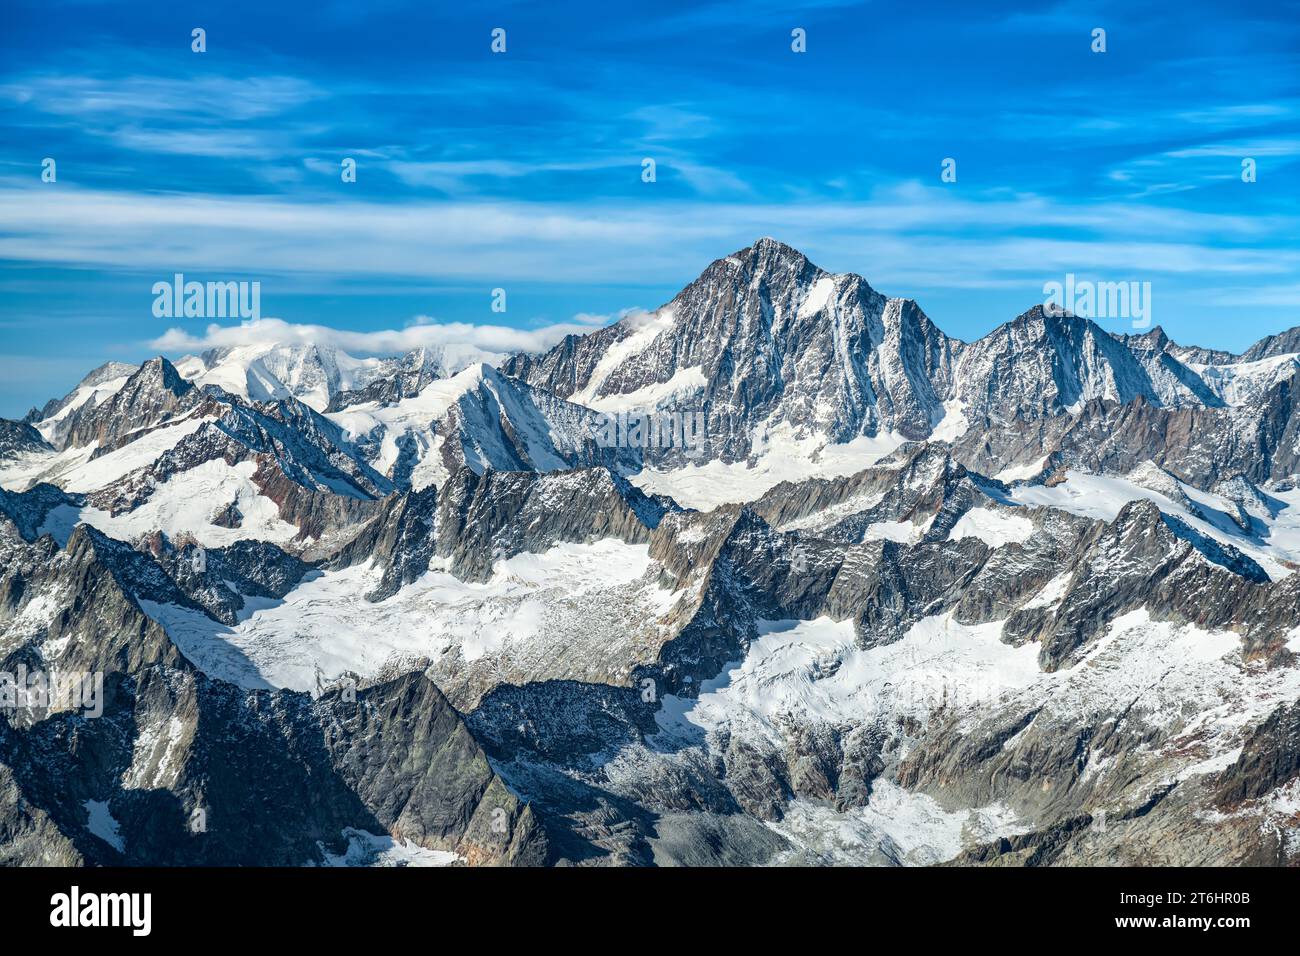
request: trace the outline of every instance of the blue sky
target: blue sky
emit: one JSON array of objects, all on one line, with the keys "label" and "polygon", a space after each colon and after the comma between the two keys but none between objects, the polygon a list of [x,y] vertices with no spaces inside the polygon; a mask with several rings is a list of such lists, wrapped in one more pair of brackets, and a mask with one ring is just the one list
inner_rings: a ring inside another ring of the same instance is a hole
[{"label": "blue sky", "polygon": [[[271,335],[285,326],[209,331],[210,319],[155,319],[151,286],[178,271],[195,280],[259,280],[263,315],[306,326],[358,353],[422,341],[471,341],[493,348],[536,347],[630,309],[657,307],[713,260],[768,234],[797,246],[828,270],[858,272],[885,294],[911,296],[948,333],[974,339],[1042,299],[1042,285],[1065,277],[1152,282],[1152,318],[1177,340],[1236,349],[1300,320],[1300,3],[1181,3],[1159,13],[1131,3],[909,4],[835,2],[451,4],[371,2],[155,4],[5,0],[0,30],[0,415],[15,415],[69,388],[93,365]],[[1258,181],[1241,182],[1241,158],[1257,160]],[[491,312],[492,288],[507,289],[507,312]],[[342,158],[357,160],[357,182],[340,181]],[[191,52],[192,28],[206,29],[207,53]],[[494,27],[506,29],[506,54],[489,50]],[[791,52],[793,28],[807,30],[807,53]],[[43,158],[57,160],[57,182],[41,182]],[[941,162],[957,160],[957,182],[940,182]],[[657,182],[641,182],[642,159],[656,160]],[[1090,51],[1096,27],[1106,29],[1106,53]]]}]

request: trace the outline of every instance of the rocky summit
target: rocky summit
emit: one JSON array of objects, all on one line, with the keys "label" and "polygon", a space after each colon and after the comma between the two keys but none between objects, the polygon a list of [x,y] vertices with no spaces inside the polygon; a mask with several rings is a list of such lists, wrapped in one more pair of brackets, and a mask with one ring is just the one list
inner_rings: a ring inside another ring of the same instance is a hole
[{"label": "rocky summit", "polygon": [[1255,865],[1300,863],[1300,417],[1295,406],[1300,329],[1280,329],[1239,356],[1172,340],[1162,328],[1118,335],[1085,318],[1036,305],[973,343],[951,338],[912,300],[886,297],[858,275],[826,273],[792,247],[767,238],[714,262],[666,304],[534,354],[492,355],[449,349],[367,359],[297,342],[95,368],[71,393],[0,427],[0,863],[35,865]]}]

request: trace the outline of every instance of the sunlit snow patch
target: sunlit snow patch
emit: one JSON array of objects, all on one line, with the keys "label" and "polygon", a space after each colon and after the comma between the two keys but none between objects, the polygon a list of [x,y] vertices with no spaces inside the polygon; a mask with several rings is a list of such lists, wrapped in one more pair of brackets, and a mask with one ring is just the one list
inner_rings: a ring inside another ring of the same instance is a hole
[{"label": "sunlit snow patch", "polygon": [[601,386],[611,373],[625,362],[645,351],[661,333],[671,328],[675,322],[675,313],[670,309],[665,308],[653,313],[638,313],[621,321],[633,331],[608,347],[595,366],[584,388],[570,396],[570,402],[591,406]]},{"label": "sunlit snow patch", "polygon": [[858,724],[884,713],[922,717],[941,706],[967,706],[995,699],[1004,692],[1029,685],[1040,676],[1036,646],[1012,647],[1000,641],[1002,622],[970,626],[958,624],[949,614],[924,618],[893,644],[862,649],[857,645],[852,621],[835,622],[825,616],[811,621],[762,622],[744,660],[727,668],[719,677],[703,683],[697,700],[666,696],[658,719],[666,731],[722,729],[758,733],[777,743],[783,738],[787,717],[844,725]]},{"label": "sunlit snow patch", "polygon": [[[232,466],[217,458],[175,475],[156,487],[148,500],[131,511],[116,515],[93,508],[82,509],[80,520],[119,540],[130,541],[153,530],[160,530],[172,537],[188,534],[205,547],[222,547],[244,539],[255,539],[280,543],[288,542],[298,534],[298,527],[281,519],[278,505],[251,480],[258,467],[254,461],[240,462]],[[214,524],[213,519],[222,507],[234,503],[243,517],[239,528],[228,528]]]},{"label": "sunlit snow patch", "polygon": [[87,828],[89,832],[103,840],[120,852],[124,851],[125,845],[121,836],[119,824],[112,815],[106,802],[90,800],[83,803],[88,815]]},{"label": "sunlit snow patch", "polygon": [[804,857],[811,856],[831,865],[868,865],[886,863],[909,865],[933,865],[951,860],[964,849],[1001,837],[1027,832],[1033,827],[1018,820],[1010,809],[999,804],[981,808],[948,812],[928,795],[910,792],[880,777],[872,785],[868,805],[843,812],[809,800],[796,800],[787,805],[782,821],[768,825],[800,848]]},{"label": "sunlit snow patch", "polygon": [[994,549],[1010,543],[1023,543],[1031,537],[1034,529],[1033,524],[1028,518],[987,508],[972,508],[963,514],[950,531],[949,539],[954,541],[967,537],[976,537]]},{"label": "sunlit snow patch", "polygon": [[502,663],[533,679],[562,678],[607,681],[610,672],[631,668],[656,649],[637,643],[657,629],[656,620],[670,609],[681,594],[659,588],[648,546],[607,539],[590,544],[557,544],[542,554],[522,554],[496,563],[490,580],[480,583],[465,582],[444,570],[431,570],[383,602],[371,603],[364,598],[377,584],[377,573],[365,565],[310,576],[281,601],[252,603],[235,626],[227,627],[192,609],[141,601],[146,612],[161,624],[187,656],[208,674],[246,686],[313,690],[318,674],[327,681],[349,671],[367,677],[377,673],[387,664],[421,659],[455,661],[457,673],[478,666],[492,671]]},{"label": "sunlit snow patch", "polygon": [[374,834],[349,827],[341,832],[348,841],[348,847],[340,854],[332,854],[319,843],[325,866],[334,867],[444,867],[455,863],[461,859],[455,852],[428,849],[406,841],[394,840],[391,836]]},{"label": "sunlit snow patch", "polygon": [[1220,543],[1234,547],[1255,561],[1276,581],[1292,573],[1291,563],[1300,562],[1300,489],[1267,493],[1285,507],[1261,523],[1263,534],[1246,534],[1228,517],[1234,508],[1225,498],[1202,491],[1168,476],[1168,482],[1181,499],[1176,501],[1129,478],[1070,470],[1065,473],[1065,480],[1055,485],[1019,485],[1010,490],[1007,500],[1021,505],[1049,507],[1108,522],[1113,521],[1127,503],[1137,500],[1149,500],[1164,513],[1180,519],[1197,532]]},{"label": "sunlit snow patch", "polygon": [[954,442],[961,438],[969,429],[969,422],[965,413],[965,403],[959,399],[953,399],[944,404],[944,416],[934,427],[930,436],[931,441]]},{"label": "sunlit snow patch", "polygon": [[725,504],[754,501],[782,481],[795,482],[815,477],[830,478],[852,475],[875,464],[903,444],[904,439],[895,433],[882,433],[874,437],[860,436],[848,443],[829,444],[817,437],[797,439],[787,427],[783,426],[768,433],[757,432],[753,445],[754,463],[747,461],[726,463],[713,459],[702,465],[693,464],[665,471],[647,469],[629,478],[632,483],[648,494],[667,494],[684,507],[708,511]]}]

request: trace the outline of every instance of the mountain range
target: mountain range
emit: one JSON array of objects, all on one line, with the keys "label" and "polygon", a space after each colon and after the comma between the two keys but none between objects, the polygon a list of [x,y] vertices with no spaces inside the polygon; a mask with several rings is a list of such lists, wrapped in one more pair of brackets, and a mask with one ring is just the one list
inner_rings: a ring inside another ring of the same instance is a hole
[{"label": "mountain range", "polygon": [[[362,360],[325,346],[265,344],[93,369],[71,393],[0,427],[0,705],[7,675],[99,674],[101,713],[29,692],[0,707],[0,862],[23,864],[909,865],[1292,864],[1300,857],[1300,460],[1300,424],[1294,406],[1300,327],[1269,336],[1239,355],[1175,343],[1161,328],[1120,336],[1081,316],[1035,306],[972,343],[949,337],[911,300],[885,297],[857,275],[825,273],[795,249],[769,238],[717,260],[664,306],[531,354],[491,355],[452,349]],[[665,440],[658,423],[699,420],[698,441]]]}]

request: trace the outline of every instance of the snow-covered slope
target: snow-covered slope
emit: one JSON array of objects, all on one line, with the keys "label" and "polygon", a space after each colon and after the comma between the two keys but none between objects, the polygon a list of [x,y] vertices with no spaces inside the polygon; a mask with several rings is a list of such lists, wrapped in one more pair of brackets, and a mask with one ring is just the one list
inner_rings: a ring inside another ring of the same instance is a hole
[{"label": "snow-covered slope", "polygon": [[[1083,318],[1033,309],[974,343],[950,339],[910,300],[882,295],[856,275],[828,273],[768,238],[714,263],[662,308],[501,364],[435,351],[364,360],[312,345],[233,348],[182,361],[104,366],[24,422],[0,422],[0,672],[22,666],[106,674],[108,719],[87,730],[69,710],[2,717],[0,832],[20,835],[2,849],[21,862],[448,863],[1293,864],[1300,860],[1300,617],[1300,395],[1293,394],[1300,333],[1284,332],[1239,355],[1172,343],[1162,330],[1118,336]],[[703,417],[702,448],[645,448],[625,434],[608,447],[607,416],[646,413]],[[240,819],[196,842],[155,810],[213,799]],[[50,778],[71,796],[51,801]]]},{"label": "snow-covered slope", "polygon": [[392,403],[373,401],[353,405],[328,415],[367,456],[374,467],[399,485],[416,489],[441,485],[456,468],[465,465],[480,473],[486,469],[554,471],[600,462],[635,461],[635,451],[600,448],[596,443],[598,419],[594,412],[530,387],[481,362],[449,378],[430,381],[420,392]]},{"label": "snow-covered slope", "polygon": [[1074,410],[1092,399],[1126,403],[1141,399],[1158,406],[1220,404],[1215,394],[1188,369],[1167,353],[1136,347],[1102,330],[1095,322],[1035,308],[962,349],[953,372],[955,398],[962,402],[968,418],[986,416],[990,424],[1021,418],[1038,418]]},{"label": "snow-covered slope", "polygon": [[216,349],[176,361],[181,375],[200,386],[212,384],[241,397],[261,401],[293,397],[317,411],[323,412],[347,393],[358,392],[391,379],[402,379],[407,389],[417,390],[430,380],[452,374],[480,361],[498,361],[502,357],[470,348],[422,348],[397,358],[383,357],[356,358],[337,348],[313,345],[264,344]]},{"label": "snow-covered slope", "polygon": [[1300,354],[1292,353],[1273,356],[1252,361],[1243,361],[1209,365],[1188,365],[1226,405],[1245,406],[1259,402],[1264,394],[1279,383],[1291,380],[1300,368]]},{"label": "snow-covered slope", "polygon": [[657,583],[658,568],[648,555],[648,547],[607,539],[587,545],[559,544],[540,554],[523,554],[498,562],[484,583],[467,583],[436,567],[386,601],[371,603],[364,598],[379,581],[374,569],[364,565],[326,573],[304,583],[281,601],[251,601],[235,626],[220,625],[197,610],[146,603],[147,612],[165,626],[187,655],[209,674],[250,687],[268,686],[312,690],[318,678],[332,682],[348,672],[370,677],[404,662],[433,662],[446,688],[460,701],[479,670],[505,671],[518,681],[608,679],[619,671],[628,676],[640,661],[638,647],[652,648],[658,618],[669,612],[677,596]]},{"label": "snow-covered slope", "polygon": [[92,372],[63,400],[49,402],[38,416],[31,416],[36,423],[36,427],[46,441],[56,445],[62,445],[71,420],[85,408],[96,408],[119,391],[139,367],[111,361]]}]

